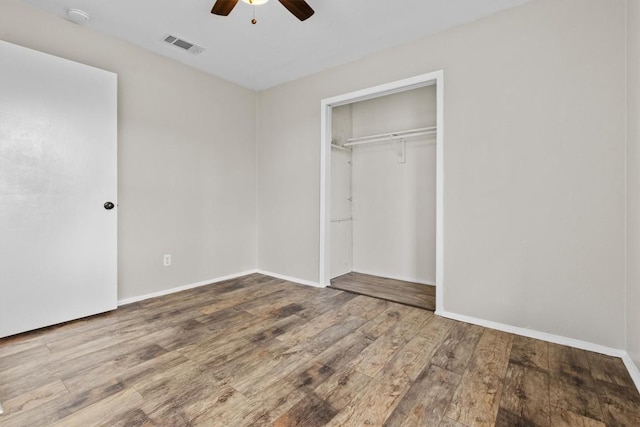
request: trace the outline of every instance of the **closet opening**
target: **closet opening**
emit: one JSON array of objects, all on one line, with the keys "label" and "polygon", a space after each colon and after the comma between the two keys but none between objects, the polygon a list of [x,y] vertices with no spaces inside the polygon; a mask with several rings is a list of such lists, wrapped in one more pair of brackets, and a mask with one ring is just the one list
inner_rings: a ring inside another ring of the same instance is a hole
[{"label": "closet opening", "polygon": [[320,281],[321,285],[398,302],[440,312],[442,308],[443,224],[443,71],[439,71],[327,99],[322,101],[321,205],[320,222]]}]

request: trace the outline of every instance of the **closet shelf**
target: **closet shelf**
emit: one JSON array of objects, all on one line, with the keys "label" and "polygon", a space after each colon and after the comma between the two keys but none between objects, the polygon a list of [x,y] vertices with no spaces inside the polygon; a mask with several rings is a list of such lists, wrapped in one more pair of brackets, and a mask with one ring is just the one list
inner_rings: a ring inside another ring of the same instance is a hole
[{"label": "closet shelf", "polygon": [[402,131],[380,134],[367,136],[347,139],[347,143],[344,144],[344,147],[349,147],[371,143],[385,141],[389,140],[404,139],[437,133],[437,127],[435,126]]}]

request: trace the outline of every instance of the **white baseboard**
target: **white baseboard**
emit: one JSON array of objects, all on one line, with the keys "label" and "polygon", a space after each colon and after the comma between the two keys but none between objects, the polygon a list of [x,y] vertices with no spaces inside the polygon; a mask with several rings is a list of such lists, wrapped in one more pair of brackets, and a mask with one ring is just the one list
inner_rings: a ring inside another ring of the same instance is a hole
[{"label": "white baseboard", "polygon": [[370,275],[379,277],[384,278],[421,284],[435,286],[435,282],[422,280],[410,277],[395,276],[377,272],[367,271],[356,269],[352,269],[352,272],[355,273]]},{"label": "white baseboard", "polygon": [[638,391],[640,391],[640,372],[637,365],[634,362],[630,356],[626,351],[622,359]]},{"label": "white baseboard", "polygon": [[244,272],[236,273],[229,275],[199,282],[176,287],[156,292],[118,300],[118,306],[121,306],[144,300],[161,296],[172,294],[178,292],[195,288],[228,280],[233,279],[258,272],[255,270],[250,270]]},{"label": "white baseboard", "polygon": [[310,281],[279,274],[262,270],[256,270],[256,274],[257,273],[272,277],[300,284],[319,288],[323,288],[327,286],[322,285],[317,282]]},{"label": "white baseboard", "polygon": [[492,329],[532,338],[585,350],[616,357],[622,358],[627,353],[623,350],[617,349],[588,342],[575,339],[510,325],[472,317],[444,311],[436,311],[435,314],[447,318],[477,325]]}]

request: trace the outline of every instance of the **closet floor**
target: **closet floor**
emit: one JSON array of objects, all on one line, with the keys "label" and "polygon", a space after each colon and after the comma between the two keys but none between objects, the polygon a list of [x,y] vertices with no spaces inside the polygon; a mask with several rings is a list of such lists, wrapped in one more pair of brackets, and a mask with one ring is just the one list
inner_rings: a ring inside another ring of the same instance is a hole
[{"label": "closet floor", "polygon": [[435,311],[435,286],[426,285],[369,275],[360,273],[350,272],[331,280],[331,288],[368,296],[426,309],[431,311]]}]

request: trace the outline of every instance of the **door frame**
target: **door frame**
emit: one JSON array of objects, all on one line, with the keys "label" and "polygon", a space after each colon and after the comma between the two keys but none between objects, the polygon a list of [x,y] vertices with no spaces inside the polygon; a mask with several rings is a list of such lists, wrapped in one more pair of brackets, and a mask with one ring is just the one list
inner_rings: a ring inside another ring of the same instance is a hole
[{"label": "door frame", "polygon": [[331,171],[332,108],[344,105],[432,85],[436,85],[436,124],[437,128],[436,141],[436,290],[436,314],[443,313],[444,281],[444,241],[444,155],[443,151],[444,131],[444,70],[438,70],[432,72],[328,98],[321,99],[321,147],[320,190],[320,222],[319,285],[324,286],[330,286],[330,246]]}]

